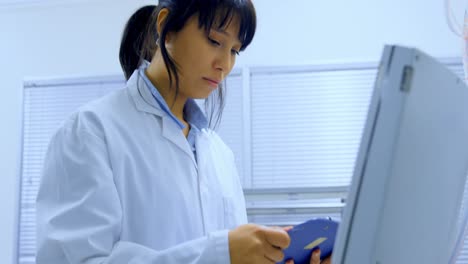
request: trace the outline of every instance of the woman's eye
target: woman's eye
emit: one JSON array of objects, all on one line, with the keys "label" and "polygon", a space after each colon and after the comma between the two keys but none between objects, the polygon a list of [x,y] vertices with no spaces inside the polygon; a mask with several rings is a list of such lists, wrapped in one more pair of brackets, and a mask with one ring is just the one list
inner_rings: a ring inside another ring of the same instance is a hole
[{"label": "woman's eye", "polygon": [[220,46],[220,43],[215,40],[211,38],[208,38],[208,39],[213,45]]},{"label": "woman's eye", "polygon": [[236,50],[231,50],[232,54],[235,55],[239,56],[240,54],[240,52]]}]

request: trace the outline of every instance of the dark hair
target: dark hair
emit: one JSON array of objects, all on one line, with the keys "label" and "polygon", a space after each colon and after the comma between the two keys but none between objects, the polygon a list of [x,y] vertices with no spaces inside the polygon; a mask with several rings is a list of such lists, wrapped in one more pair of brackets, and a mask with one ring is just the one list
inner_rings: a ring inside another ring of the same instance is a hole
[{"label": "dark hair", "polygon": [[[197,14],[199,27],[204,29],[207,36],[214,25],[220,29],[227,28],[234,17],[238,17],[240,22],[238,37],[242,44],[240,50],[243,51],[251,42],[254,36],[256,28],[256,12],[251,0],[159,0],[158,6],[153,12],[147,26],[145,27],[146,31],[139,55],[138,63],[147,58],[152,57],[156,49],[160,49],[169,77],[170,88],[175,82],[175,97],[177,97],[179,90],[179,79],[177,63],[168,53],[165,44],[166,37],[169,32],[178,32],[183,28],[189,18]],[[209,120],[210,127],[215,127],[219,124],[224,106],[224,99],[223,84],[205,100],[205,109],[207,114],[210,113]],[[156,30],[157,19],[159,12],[163,9],[167,9],[169,12],[163,24],[159,36]],[[213,99],[217,96],[217,100]],[[213,120],[216,120],[213,125]]]},{"label": "dark hair", "polygon": [[154,53],[154,50],[149,53],[142,56],[141,52],[143,48],[143,44],[145,39],[145,35],[147,31],[147,26],[150,19],[157,7],[156,5],[148,5],[140,8],[131,16],[125,26],[122,36],[119,53],[120,64],[124,73],[126,80],[128,80],[132,74],[139,66],[143,60],[151,61],[151,59]]}]

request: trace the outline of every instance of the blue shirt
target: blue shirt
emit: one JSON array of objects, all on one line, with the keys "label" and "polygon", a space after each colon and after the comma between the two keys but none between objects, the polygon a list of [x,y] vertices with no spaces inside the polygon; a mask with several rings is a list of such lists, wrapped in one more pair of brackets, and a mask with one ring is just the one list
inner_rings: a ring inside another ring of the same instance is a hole
[{"label": "blue shirt", "polygon": [[[193,99],[188,99],[185,106],[184,111],[184,115],[187,122],[190,126],[189,132],[187,138],[188,141],[194,154],[196,154],[195,143],[195,138],[200,129],[207,128],[207,121],[205,117],[196,103]],[[167,103],[157,89],[149,79],[145,72],[148,66],[148,62],[145,62],[145,66],[141,67],[139,70],[140,75],[145,82],[152,95],[156,102],[159,106],[181,129],[185,129],[186,126],[172,113]]]}]

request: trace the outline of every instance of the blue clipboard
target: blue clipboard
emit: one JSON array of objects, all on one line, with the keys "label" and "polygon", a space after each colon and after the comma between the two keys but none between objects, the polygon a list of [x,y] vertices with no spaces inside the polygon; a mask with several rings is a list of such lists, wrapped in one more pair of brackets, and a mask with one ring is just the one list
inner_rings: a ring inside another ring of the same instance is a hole
[{"label": "blue clipboard", "polygon": [[290,246],[284,250],[285,257],[283,261],[277,264],[284,264],[288,259],[293,259],[295,264],[308,264],[313,250],[320,248],[321,252],[321,260],[331,255],[335,241],[336,236],[339,223],[329,218],[327,219],[320,218],[316,219],[313,219],[298,225],[289,230],[288,233],[291,239]]}]

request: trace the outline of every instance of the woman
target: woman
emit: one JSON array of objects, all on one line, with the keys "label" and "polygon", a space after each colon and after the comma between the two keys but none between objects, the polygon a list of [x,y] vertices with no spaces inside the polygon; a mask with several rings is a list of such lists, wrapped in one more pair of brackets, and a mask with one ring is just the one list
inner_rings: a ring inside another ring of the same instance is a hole
[{"label": "woman", "polygon": [[[38,227],[38,244],[37,263],[170,263],[274,263],[283,259],[282,249],[289,245],[289,237],[283,230],[248,224],[242,190],[235,168],[232,152],[209,127],[210,123],[192,99],[216,97],[216,105],[209,107],[213,116],[219,117],[223,100],[221,83],[233,68],[236,56],[248,46],[253,38],[256,25],[255,10],[250,0],[160,0],[152,15],[142,39],[135,41],[139,57],[135,59],[135,47],[122,46],[120,58],[130,58],[131,63],[121,63],[124,70],[134,65],[134,71],[124,88],[81,108],[68,119],[52,138],[45,161],[43,176],[37,199]],[[126,32],[128,36],[132,35],[129,22]],[[150,57],[151,63],[144,62]]]}]

